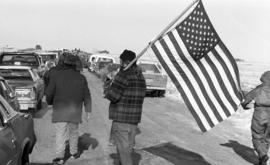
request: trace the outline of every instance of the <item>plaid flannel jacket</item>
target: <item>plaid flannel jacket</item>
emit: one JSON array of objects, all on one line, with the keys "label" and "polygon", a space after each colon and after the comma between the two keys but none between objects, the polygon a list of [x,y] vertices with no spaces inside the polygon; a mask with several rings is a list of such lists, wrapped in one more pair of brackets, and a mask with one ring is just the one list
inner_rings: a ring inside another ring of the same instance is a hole
[{"label": "plaid flannel jacket", "polygon": [[104,90],[105,98],[111,101],[109,109],[109,119],[119,122],[123,123],[136,124],[140,123],[141,119],[143,102],[144,100],[146,89],[146,85],[144,77],[141,71],[138,67],[134,66],[125,71],[121,71],[117,74],[112,82],[107,82],[111,84],[106,86],[108,87]]}]

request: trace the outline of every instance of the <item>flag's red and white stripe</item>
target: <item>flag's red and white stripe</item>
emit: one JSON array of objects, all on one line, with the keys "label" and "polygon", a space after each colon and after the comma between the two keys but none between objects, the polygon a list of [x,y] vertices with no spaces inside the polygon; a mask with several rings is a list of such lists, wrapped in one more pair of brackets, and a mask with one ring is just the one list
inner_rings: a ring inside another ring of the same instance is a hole
[{"label": "flag's red and white stripe", "polygon": [[[153,45],[152,47],[159,60],[173,82],[176,86],[199,125],[202,131],[208,130],[234,113],[240,103],[241,97],[239,96],[238,75],[234,73],[238,72],[230,62],[229,58],[222,49],[219,43],[214,50],[216,51],[215,56],[211,50],[207,58],[200,61],[194,61],[190,56],[176,30],[174,30]],[[182,59],[178,56],[177,49],[182,50]],[[232,74],[233,82],[230,80],[230,76],[228,76],[228,72]],[[219,58],[221,58],[225,63],[221,63]],[[174,38],[177,42],[173,41],[169,38]],[[232,85],[237,86],[236,90]]]},{"label": "flag's red and white stripe", "polygon": [[192,58],[184,43],[183,38],[181,38],[181,27],[176,27],[161,38],[152,45],[152,49],[156,55],[165,70],[182,96],[184,101],[203,132],[207,131],[233,114],[237,109],[242,97],[239,82],[239,74],[236,62],[221,40],[218,40],[217,44],[204,56],[198,60]]}]

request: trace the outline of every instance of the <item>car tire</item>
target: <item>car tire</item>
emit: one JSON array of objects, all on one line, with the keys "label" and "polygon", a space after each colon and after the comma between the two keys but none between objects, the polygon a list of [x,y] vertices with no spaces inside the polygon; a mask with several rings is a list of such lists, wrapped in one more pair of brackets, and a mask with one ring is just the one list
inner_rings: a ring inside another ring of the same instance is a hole
[{"label": "car tire", "polygon": [[28,151],[25,150],[23,154],[21,160],[22,158],[21,163],[21,165],[27,165],[29,162],[29,155]]},{"label": "car tire", "polygon": [[157,90],[153,91],[152,90],[151,95],[154,97],[159,97],[159,91]]},{"label": "car tire", "polygon": [[23,153],[21,153],[21,155],[19,159],[18,160],[17,165],[28,165],[29,163],[29,153],[27,149],[27,147],[26,145],[23,151]]},{"label": "car tire", "polygon": [[159,98],[160,97],[164,97],[165,95],[165,90],[160,90],[158,93]]},{"label": "car tire", "polygon": [[42,109],[42,100],[40,99],[37,104],[36,109],[38,110]]}]

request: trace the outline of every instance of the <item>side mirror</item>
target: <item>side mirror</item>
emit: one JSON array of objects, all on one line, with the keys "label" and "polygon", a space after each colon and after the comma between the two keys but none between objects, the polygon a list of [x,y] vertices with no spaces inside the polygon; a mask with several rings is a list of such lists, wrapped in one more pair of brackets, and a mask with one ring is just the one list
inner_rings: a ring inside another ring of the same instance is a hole
[{"label": "side mirror", "polygon": [[9,95],[10,98],[14,98],[16,96],[14,92],[10,92]]}]

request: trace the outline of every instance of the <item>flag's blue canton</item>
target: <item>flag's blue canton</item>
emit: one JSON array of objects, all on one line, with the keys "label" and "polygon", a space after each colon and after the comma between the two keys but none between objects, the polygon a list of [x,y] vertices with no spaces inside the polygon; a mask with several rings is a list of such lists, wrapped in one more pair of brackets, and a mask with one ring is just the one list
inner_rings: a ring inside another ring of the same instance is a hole
[{"label": "flag's blue canton", "polygon": [[180,35],[189,53],[193,58],[194,60],[198,60],[205,56],[208,52],[214,48],[219,41],[219,38],[212,25],[209,19],[201,2],[197,4],[197,5],[195,9],[175,28],[179,31],[180,31]]}]

